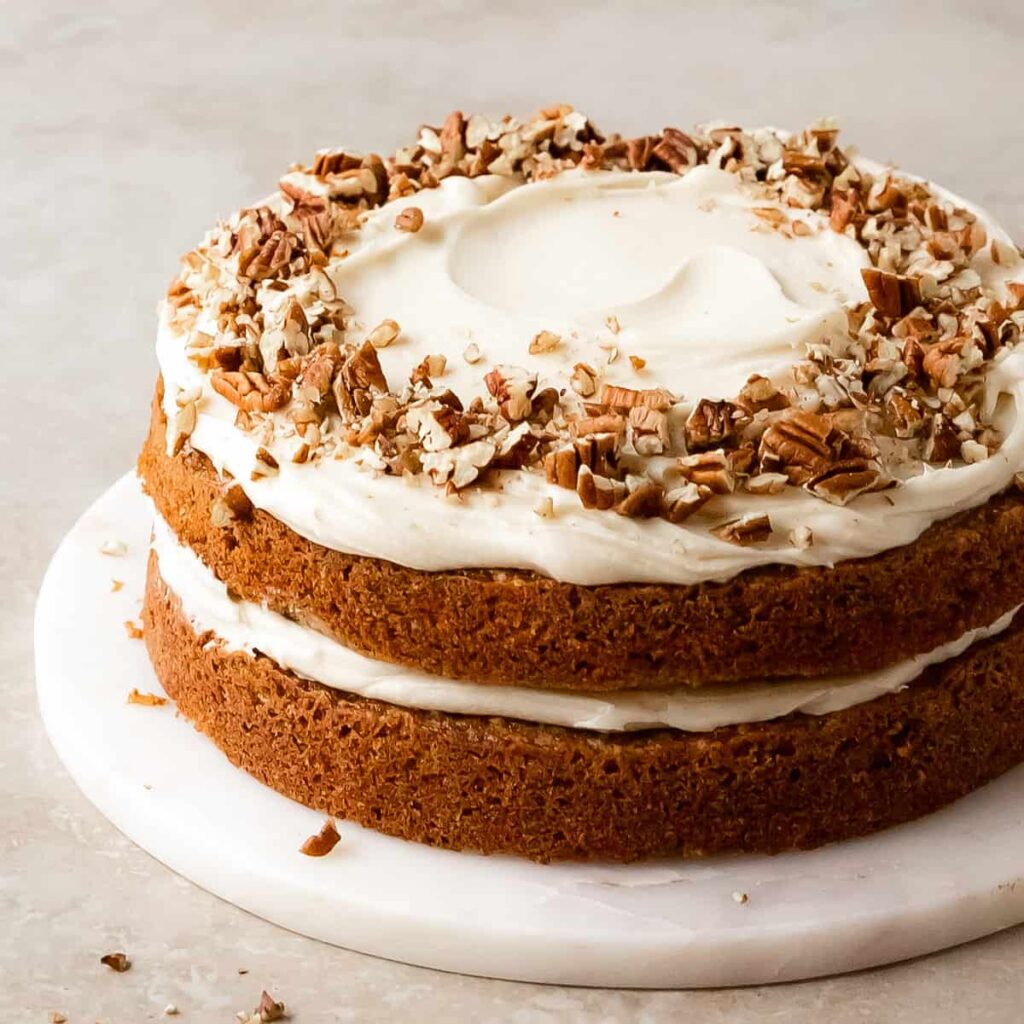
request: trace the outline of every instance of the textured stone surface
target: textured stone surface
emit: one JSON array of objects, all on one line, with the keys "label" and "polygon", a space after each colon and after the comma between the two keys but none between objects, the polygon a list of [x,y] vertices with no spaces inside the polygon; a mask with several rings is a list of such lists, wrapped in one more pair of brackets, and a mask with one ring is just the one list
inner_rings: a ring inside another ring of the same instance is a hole
[{"label": "textured stone surface", "polygon": [[[0,392],[9,414],[0,419],[0,521],[5,542],[0,549],[0,815],[0,1004],[11,1020],[44,1022],[53,1009],[75,1021],[155,1021],[172,1001],[185,1021],[229,1021],[269,986],[294,1007],[296,1021],[501,1020],[770,1021],[1003,1022],[1019,1018],[1024,930],[1018,929],[947,953],[862,975],[765,989],[688,993],[643,993],[561,990],[440,975],[317,945],[238,912],[174,876],[122,838],[83,800],[65,776],[40,729],[32,686],[30,613],[42,570],[60,536],[87,503],[130,465],[141,437],[155,366],[151,351],[154,306],[175,262],[214,217],[263,192],[288,162],[334,142],[388,148],[453,107],[520,111],[563,97],[624,131],[712,117],[797,126],[822,113],[836,114],[864,152],[922,171],[990,208],[1018,238],[1024,237],[1024,135],[1019,130],[1019,57],[1024,39],[1024,9],[1008,1],[958,5],[829,2],[538,4],[263,3],[77,3],[54,1],[4,7],[0,37],[0,202],[6,244],[0,252],[0,289],[5,357]],[[99,954],[125,948],[135,965],[120,976],[97,964]]]}]

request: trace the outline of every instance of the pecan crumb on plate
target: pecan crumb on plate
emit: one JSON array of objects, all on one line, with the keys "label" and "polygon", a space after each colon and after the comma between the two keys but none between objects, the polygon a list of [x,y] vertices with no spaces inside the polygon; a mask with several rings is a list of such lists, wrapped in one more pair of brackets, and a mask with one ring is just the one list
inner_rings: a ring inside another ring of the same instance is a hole
[{"label": "pecan crumb on plate", "polygon": [[306,839],[300,848],[300,852],[310,857],[321,857],[331,852],[340,840],[340,836],[333,822],[329,818],[323,825],[319,833]]}]

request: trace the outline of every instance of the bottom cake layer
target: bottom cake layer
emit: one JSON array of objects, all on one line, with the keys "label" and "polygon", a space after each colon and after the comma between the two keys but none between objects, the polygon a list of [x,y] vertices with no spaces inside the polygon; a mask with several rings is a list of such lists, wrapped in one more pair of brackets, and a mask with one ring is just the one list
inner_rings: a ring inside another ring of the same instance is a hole
[{"label": "bottom cake layer", "polygon": [[862,835],[934,811],[1024,760],[1024,612],[1005,633],[975,645],[958,658],[930,668],[906,690],[821,717],[796,714],[769,722],[725,727],[704,734],[666,730],[604,734],[497,718],[419,711],[354,696],[296,677],[265,656],[224,650],[210,633],[198,636],[150,556],[144,611],[146,641],[156,673],[181,712],[218,745],[233,763],[280,792],[306,805],[395,836],[443,847],[525,856],[536,860],[575,859],[627,860],[662,855],[698,856],[722,852],[780,852]]}]

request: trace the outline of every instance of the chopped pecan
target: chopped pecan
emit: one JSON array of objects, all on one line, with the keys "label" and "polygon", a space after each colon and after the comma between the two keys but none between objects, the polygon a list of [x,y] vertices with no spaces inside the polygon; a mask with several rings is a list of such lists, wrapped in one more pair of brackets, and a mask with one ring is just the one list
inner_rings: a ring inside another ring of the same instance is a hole
[{"label": "chopped pecan", "polygon": [[786,408],[791,404],[789,398],[784,394],[766,377],[755,374],[748,378],[746,383],[739,393],[736,401],[740,408],[751,414],[764,410],[777,411]]},{"label": "chopped pecan", "polygon": [[272,412],[285,406],[291,398],[291,390],[290,383],[278,374],[265,375],[260,373],[239,371],[232,372],[216,370],[210,376],[211,385],[215,391],[240,409],[250,412]]},{"label": "chopped pecan", "polygon": [[702,399],[688,417],[685,426],[685,435],[688,450],[696,452],[721,446],[733,438],[738,427],[747,420],[747,415],[741,407],[731,402]]},{"label": "chopped pecan", "polygon": [[177,310],[186,305],[196,305],[196,299],[190,288],[179,278],[175,278],[169,287],[166,296],[169,305]]},{"label": "chopped pecan", "polygon": [[747,476],[755,466],[757,455],[753,442],[749,442],[739,447],[728,451],[726,455],[730,468],[736,476]]},{"label": "chopped pecan", "polygon": [[241,253],[239,259],[239,274],[256,281],[261,281],[273,277],[286,277],[293,257],[301,247],[302,243],[294,233],[283,229],[278,229],[261,245],[256,249]]},{"label": "chopped pecan", "polygon": [[714,493],[711,488],[689,481],[667,491],[664,500],[665,511],[664,515],[667,520],[676,524],[681,523],[711,499]]},{"label": "chopped pecan", "polygon": [[861,457],[839,461],[831,465],[823,472],[810,479],[805,486],[807,490],[833,504],[844,505],[862,493],[876,488],[881,478],[881,474],[878,463]]},{"label": "chopped pecan", "polygon": [[619,438],[617,434],[598,434],[579,438],[571,446],[547,453],[544,463],[547,481],[569,489],[577,488],[579,470],[582,465],[597,475],[610,477],[616,475]]},{"label": "chopped pecan", "polygon": [[309,836],[300,847],[300,852],[310,857],[321,857],[331,852],[340,840],[340,836],[334,823],[331,819],[327,819],[317,834]]},{"label": "chopped pecan", "polygon": [[555,514],[554,502],[551,496],[542,496],[536,503],[533,508],[534,513],[541,518],[553,518]]},{"label": "chopped pecan", "polygon": [[612,408],[628,410],[636,406],[643,406],[660,411],[667,411],[672,405],[672,395],[664,389],[633,389],[615,385],[606,385],[602,388],[601,403]]},{"label": "chopped pecan", "polygon": [[887,175],[876,180],[869,190],[866,201],[866,207],[869,212],[876,213],[889,210],[899,206],[905,205],[906,198],[894,177]]},{"label": "chopped pecan", "polygon": [[439,452],[428,452],[423,455],[422,462],[423,467],[436,485],[447,484],[450,489],[458,490],[469,485],[491,464],[496,454],[496,447],[493,442],[486,440],[479,440]]},{"label": "chopped pecan", "polygon": [[652,136],[643,136],[626,140],[625,145],[626,159],[630,170],[643,171],[649,167],[656,141]]},{"label": "chopped pecan", "polygon": [[528,423],[522,422],[511,429],[499,442],[497,452],[492,464],[494,468],[513,469],[520,468],[532,462],[540,439],[532,432]]},{"label": "chopped pecan", "polygon": [[887,421],[892,427],[896,437],[904,439],[915,437],[923,428],[926,420],[925,415],[918,400],[894,389],[888,393],[885,404],[885,412]]},{"label": "chopped pecan", "polygon": [[596,394],[598,374],[589,364],[580,362],[575,364],[573,372],[570,378],[570,384],[574,391],[582,397],[587,398]]},{"label": "chopped pecan", "polygon": [[923,372],[939,387],[952,387],[956,382],[960,373],[962,364],[962,353],[966,339],[962,338],[954,338],[932,345],[924,354],[922,364]]},{"label": "chopped pecan", "polygon": [[315,404],[321,403],[330,392],[334,376],[342,365],[343,359],[340,349],[334,342],[325,342],[318,346],[313,352],[298,378],[298,396],[304,401]]},{"label": "chopped pecan", "polygon": [[364,416],[370,411],[372,403],[372,390],[385,393],[388,389],[387,382],[380,365],[376,350],[371,342],[367,340],[346,358],[334,379],[333,392],[340,411],[347,417]]},{"label": "chopped pecan", "polygon": [[727,494],[735,491],[736,475],[731,465],[727,453],[720,449],[681,457],[676,461],[680,473],[686,480],[708,489],[715,494]]},{"label": "chopped pecan", "polygon": [[302,188],[288,179],[282,179],[279,183],[279,188],[281,192],[292,205],[292,214],[300,218],[319,215],[328,209],[328,201],[325,196],[317,195]]},{"label": "chopped pecan", "polygon": [[131,962],[124,952],[114,952],[103,955],[100,959],[101,964],[107,966],[118,973],[123,973],[129,970],[131,966]]},{"label": "chopped pecan", "polygon": [[[214,501],[214,506],[220,506],[222,516],[230,520],[241,521],[248,521],[253,516],[254,506],[240,485],[236,483],[230,485],[222,496]],[[214,525],[224,525],[219,522]]]},{"label": "chopped pecan", "polygon": [[837,455],[841,435],[827,417],[814,413],[798,410],[770,425],[761,437],[760,454],[762,468],[766,471],[778,471],[786,474],[792,484],[803,484],[826,469]]},{"label": "chopped pecan", "polygon": [[779,494],[788,483],[788,477],[782,473],[765,472],[747,478],[743,487],[752,494],[760,495]]},{"label": "chopped pecan", "polygon": [[561,336],[553,332],[546,330],[537,333],[530,343],[529,348],[529,353],[534,355],[548,353],[553,351],[558,348],[562,341]]},{"label": "chopped pecan", "polygon": [[283,1002],[276,1001],[264,989],[261,994],[259,1003],[254,1014],[260,1024],[269,1024],[284,1019],[286,1014],[286,1008]]},{"label": "chopped pecan", "polygon": [[499,404],[500,411],[512,422],[517,422],[527,418],[533,410],[533,399],[537,381],[536,375],[516,366],[501,365],[494,368],[485,375],[484,379],[489,392]]},{"label": "chopped pecan", "polygon": [[692,138],[676,128],[669,127],[664,129],[660,140],[649,154],[664,164],[672,171],[676,173],[696,165],[701,160],[702,150]]},{"label": "chopped pecan", "polygon": [[924,373],[923,366],[925,351],[920,341],[915,337],[910,337],[905,341],[901,354],[901,358],[911,377],[920,379]]},{"label": "chopped pecan", "polygon": [[416,403],[406,410],[406,421],[409,429],[417,435],[426,451],[440,451],[461,443],[469,438],[470,432],[466,417],[456,410],[435,400],[429,400]]},{"label": "chopped pecan", "polygon": [[242,351],[239,345],[223,345],[214,347],[213,358],[218,368],[231,372],[239,370],[241,365]]},{"label": "chopped pecan", "polygon": [[845,194],[833,192],[829,219],[830,227],[837,232],[842,232],[850,223],[855,221],[859,213],[859,198],[857,193],[852,191]]},{"label": "chopped pecan", "polygon": [[340,202],[358,203],[364,200],[373,205],[377,197],[380,182],[374,166],[364,166],[366,157],[359,166],[325,176],[330,196]]},{"label": "chopped pecan", "polygon": [[861,272],[871,302],[875,309],[884,316],[894,318],[906,316],[921,303],[919,284],[915,279],[874,268],[864,268]]},{"label": "chopped pecan", "polygon": [[391,319],[384,319],[367,336],[367,341],[376,349],[382,349],[390,346],[399,336],[401,329],[398,323]]},{"label": "chopped pecan", "polygon": [[285,225],[268,206],[240,210],[237,230],[235,231],[233,249],[239,253],[240,263],[247,264],[252,261],[263,246],[274,234],[285,230]]},{"label": "chopped pecan", "polygon": [[432,354],[426,356],[413,370],[410,375],[410,384],[422,384],[428,388],[432,387],[432,379],[444,374],[447,363],[446,356],[439,354]]},{"label": "chopped pecan", "polygon": [[424,221],[424,215],[420,208],[413,206],[408,206],[397,215],[394,222],[396,229],[409,233],[416,233],[422,228]]},{"label": "chopped pecan", "polygon": [[938,463],[945,463],[960,456],[961,443],[957,430],[945,415],[936,414],[931,417],[929,425],[929,430],[924,449],[924,457],[927,462]]},{"label": "chopped pecan", "polygon": [[318,177],[324,177],[359,167],[363,157],[347,153],[341,149],[319,150],[315,155],[311,169],[311,173]]},{"label": "chopped pecan", "polygon": [[266,448],[261,446],[257,450],[255,454],[255,463],[251,475],[251,479],[255,481],[262,478],[276,476],[279,471],[279,464],[277,460]]},{"label": "chopped pecan", "polygon": [[572,430],[575,435],[580,437],[589,435],[606,433],[622,435],[626,428],[626,421],[621,415],[614,413],[608,413],[591,417],[587,417],[576,421],[572,425]]},{"label": "chopped pecan", "polygon": [[628,417],[629,436],[637,453],[644,456],[661,455],[669,445],[669,429],[667,413],[645,406],[636,406],[630,409]]},{"label": "chopped pecan", "polygon": [[389,189],[389,178],[387,168],[382,158],[377,153],[368,153],[362,160],[362,168],[370,173],[374,180],[374,185],[366,191],[372,193],[372,200],[374,204],[379,204],[386,199]]},{"label": "chopped pecan", "polygon": [[168,424],[168,450],[171,457],[179,454],[195,429],[198,421],[197,402],[193,400],[182,403]]},{"label": "chopped pecan", "polygon": [[651,518],[663,516],[665,510],[665,489],[659,484],[645,480],[628,493],[615,509],[619,514],[631,518]]},{"label": "chopped pecan", "polygon": [[611,509],[626,497],[626,486],[622,482],[610,479],[593,473],[587,465],[580,465],[578,472],[576,486],[577,493],[584,508],[604,510]]},{"label": "chopped pecan", "polygon": [[965,463],[971,464],[983,461],[989,457],[989,451],[986,445],[978,440],[969,439],[962,442],[960,451],[961,457]]},{"label": "chopped pecan", "polygon": [[465,154],[465,136],[466,122],[463,115],[460,111],[453,111],[446,119],[440,133],[441,157],[433,172],[437,178],[441,179],[449,175],[454,171]]},{"label": "chopped pecan", "polygon": [[550,452],[545,456],[544,463],[546,478],[549,482],[568,489],[576,489],[578,481],[579,459],[575,449],[570,447]]},{"label": "chopped pecan", "polygon": [[803,177],[811,177],[826,174],[825,162],[820,158],[792,150],[786,150],[783,155],[782,165],[784,172]]},{"label": "chopped pecan", "polygon": [[712,528],[711,533],[720,539],[742,546],[747,546],[764,542],[768,540],[772,533],[770,518],[767,514],[750,514]]}]

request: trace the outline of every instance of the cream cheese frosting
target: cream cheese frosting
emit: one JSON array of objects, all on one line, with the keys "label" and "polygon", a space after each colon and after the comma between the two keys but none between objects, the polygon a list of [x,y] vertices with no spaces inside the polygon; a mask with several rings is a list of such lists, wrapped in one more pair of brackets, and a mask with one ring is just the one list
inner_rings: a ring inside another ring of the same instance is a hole
[{"label": "cream cheese frosting", "polygon": [[630,691],[595,694],[476,684],[429,675],[414,669],[370,659],[313,630],[257,604],[231,598],[226,587],[189,547],[181,545],[165,521],[154,513],[153,542],[162,579],[179,600],[196,633],[212,632],[228,651],[260,652],[302,677],[336,689],[406,707],[450,713],[495,716],[601,732],[664,728],[699,733],[728,725],[771,720],[796,712],[817,716],[839,711],[905,688],[929,666],[957,657],[978,641],[997,634],[1009,627],[1020,605],[987,627],[970,630],[954,641],[876,672],[817,679],[764,683],[758,682],[656,691]]},{"label": "cream cheese frosting", "polygon": [[[821,212],[776,208],[807,230],[791,236],[759,229],[758,211],[774,205],[726,172],[703,165],[680,177],[669,174],[572,171],[523,186],[495,176],[450,179],[413,197],[426,221],[415,237],[394,231],[394,217],[414,200],[400,200],[368,213],[346,259],[331,264],[332,283],[367,330],[385,316],[402,324],[400,340],[380,353],[384,372],[400,377],[427,354],[446,354],[449,368],[439,382],[467,398],[480,391],[487,366],[515,362],[556,378],[578,361],[596,360],[613,345],[624,355],[606,369],[609,383],[645,387],[626,354],[646,360],[658,381],[688,399],[731,394],[753,372],[772,376],[845,318],[845,305],[863,299],[864,251],[853,240],[830,230]],[[716,501],[714,521],[699,512],[682,525],[629,518],[581,508],[575,494],[550,485],[540,475],[505,470],[498,490],[466,491],[453,501],[423,478],[382,476],[371,453],[298,465],[289,460],[298,441],[284,420],[270,449],[281,466],[276,476],[250,480],[260,439],[234,427],[235,408],[212,390],[164,316],[156,346],[171,416],[179,391],[202,392],[190,444],[239,482],[253,502],[314,543],[427,571],[485,567],[531,569],[561,581],[589,585],[623,582],[693,583],[726,579],[761,564],[828,565],[910,543],[935,521],[984,502],[1007,486],[1024,464],[1024,354],[1002,350],[987,379],[988,406],[997,410],[1005,441],[989,459],[966,466],[927,468],[892,491],[861,496],[852,506],[831,505],[793,487],[778,495],[730,495]],[[775,533],[767,544],[743,548],[713,536],[709,526],[753,509],[770,514]],[[526,357],[527,341],[540,330],[556,331],[566,340],[556,353]],[[976,267],[987,284],[995,284],[1005,272],[984,256]],[[802,527],[813,532],[813,547],[794,547],[788,537]],[[540,518],[534,511],[541,499],[551,499],[553,514]],[[462,358],[471,343],[483,354],[477,364]],[[985,217],[991,235],[1006,237]]]}]

